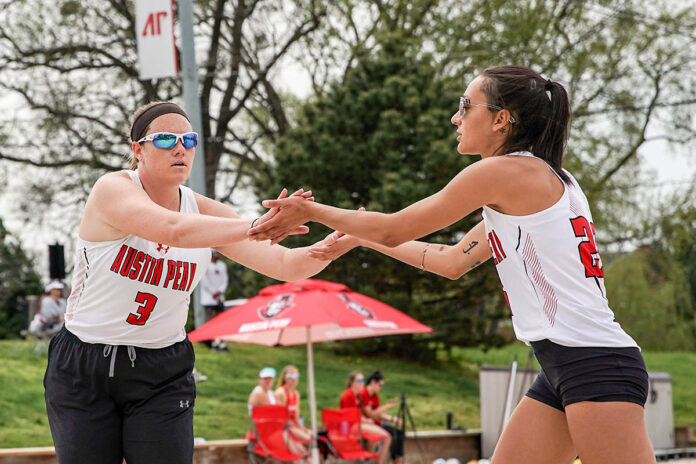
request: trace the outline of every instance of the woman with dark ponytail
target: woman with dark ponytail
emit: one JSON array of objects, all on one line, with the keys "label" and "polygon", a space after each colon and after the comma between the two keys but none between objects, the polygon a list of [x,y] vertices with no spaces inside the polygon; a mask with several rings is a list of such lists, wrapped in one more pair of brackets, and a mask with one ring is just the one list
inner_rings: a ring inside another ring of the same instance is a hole
[{"label": "woman with dark ponytail", "polygon": [[[656,462],[644,423],[644,407],[648,389],[648,377],[638,344],[619,326],[608,304],[603,280],[604,272],[595,237],[595,229],[587,199],[573,176],[562,167],[570,116],[568,96],[563,86],[523,66],[502,66],[485,69],[467,87],[451,120],[457,131],[457,151],[463,155],[479,155],[483,158],[460,172],[442,190],[393,214],[344,210],[295,198],[264,201],[264,207],[280,207],[280,212],[269,221],[248,231],[251,239],[277,241],[283,230],[314,220],[338,230],[326,240],[310,249],[312,256],[332,260],[358,245],[368,247],[424,270],[455,279],[492,257],[499,275],[517,338],[532,346],[542,369],[540,374],[514,412],[499,441],[492,460],[493,464],[548,464],[571,463],[578,454],[584,464],[640,464]],[[470,230],[456,246],[420,242],[414,240],[450,225],[483,207],[483,221]]]}]

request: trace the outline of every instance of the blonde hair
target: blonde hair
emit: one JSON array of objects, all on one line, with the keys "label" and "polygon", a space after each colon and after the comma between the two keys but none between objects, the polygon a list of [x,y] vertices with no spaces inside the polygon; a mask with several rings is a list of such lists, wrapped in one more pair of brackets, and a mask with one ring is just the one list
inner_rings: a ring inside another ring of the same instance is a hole
[{"label": "blonde hair", "polygon": [[293,370],[298,371],[299,374],[299,370],[296,366],[292,365],[286,365],[282,370],[278,380],[277,387],[278,388],[285,385],[286,381],[286,376],[288,372],[288,371]]},{"label": "blonde hair", "polygon": [[[133,125],[140,115],[142,114],[151,107],[163,103],[169,103],[166,101],[153,101],[148,103],[137,108],[135,112],[131,116],[130,121],[130,125],[128,133],[128,137],[130,138],[130,135],[133,129]],[[137,169],[138,165],[138,160],[135,156],[131,147],[131,151],[128,156],[129,168],[131,170]],[[149,131],[149,125],[145,131],[145,132]],[[135,142],[133,139],[131,142]]]},{"label": "blonde hair", "polygon": [[351,387],[355,380],[358,375],[362,375],[363,374],[359,371],[354,371],[350,373],[347,378],[347,388],[351,388]]}]

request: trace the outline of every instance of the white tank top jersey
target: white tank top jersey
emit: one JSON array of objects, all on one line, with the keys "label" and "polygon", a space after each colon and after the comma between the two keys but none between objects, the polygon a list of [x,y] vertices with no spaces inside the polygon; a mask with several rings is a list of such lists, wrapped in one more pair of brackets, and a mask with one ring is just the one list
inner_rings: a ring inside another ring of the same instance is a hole
[{"label": "white tank top jersey", "polygon": [[[564,183],[564,193],[556,203],[545,210],[525,216],[514,216],[501,213],[487,206],[482,207],[487,237],[510,311],[516,337],[526,343],[547,339],[558,344],[571,347],[637,347],[636,343],[615,320],[607,301],[604,283],[604,273],[600,256],[596,246],[595,231],[587,199],[575,179],[564,170],[572,180],[569,184]],[[505,156],[534,156],[527,152],[517,152]]]},{"label": "white tank top jersey", "polygon": [[[129,235],[121,239],[101,242],[89,242],[78,237],[76,242],[75,265],[72,281],[72,291],[68,300],[65,321],[66,328],[84,342],[134,346],[146,348],[162,348],[183,340],[186,336],[185,329],[191,293],[200,280],[211,260],[211,252],[209,248],[192,249],[171,247],[165,244],[155,243],[133,235]],[[180,185],[180,212],[198,214],[199,210],[192,189]],[[137,171],[127,171],[134,182],[142,187]]]}]

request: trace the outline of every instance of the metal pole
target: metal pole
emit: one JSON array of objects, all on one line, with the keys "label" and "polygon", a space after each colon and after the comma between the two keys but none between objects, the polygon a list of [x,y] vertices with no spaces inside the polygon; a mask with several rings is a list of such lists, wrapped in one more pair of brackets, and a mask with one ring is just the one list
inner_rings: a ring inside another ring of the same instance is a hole
[{"label": "metal pole", "polygon": [[[198,133],[201,141],[196,148],[196,154],[188,183],[191,188],[202,195],[206,195],[205,166],[205,142],[202,130],[202,119],[198,89],[198,70],[195,55],[193,24],[193,11],[192,0],[177,0],[181,34],[181,74],[186,111],[189,117],[193,130]],[[200,301],[200,292],[197,288],[193,293],[194,303],[194,321],[196,328],[206,322],[206,316]]]},{"label": "metal pole", "polygon": [[513,405],[513,392],[515,384],[516,378],[517,364],[517,360],[516,355],[511,366],[510,376],[507,390],[506,397],[503,420],[502,426],[503,430],[507,424],[514,409],[516,405]]},{"label": "metal pole", "polygon": [[310,446],[310,450],[313,464],[319,464],[319,453],[316,440],[317,434],[316,407],[314,375],[313,352],[311,334],[311,327],[307,326],[307,339],[308,379],[308,384],[310,407],[310,413],[312,433],[312,440]]}]

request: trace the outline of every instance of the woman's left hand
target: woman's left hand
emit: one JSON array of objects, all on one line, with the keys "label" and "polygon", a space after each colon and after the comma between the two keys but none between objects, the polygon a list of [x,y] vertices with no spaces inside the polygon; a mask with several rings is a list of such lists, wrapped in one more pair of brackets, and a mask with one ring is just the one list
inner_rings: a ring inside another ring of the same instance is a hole
[{"label": "woman's left hand", "polygon": [[332,261],[338,258],[347,252],[360,245],[360,240],[355,237],[349,235],[345,235],[339,232],[335,231],[321,241],[314,244],[308,251],[308,255],[313,258],[325,261]]},{"label": "woman's left hand", "polygon": [[[316,259],[333,261],[352,249],[361,245],[361,240],[353,236],[343,234],[342,232],[334,231],[322,240],[312,245],[308,251],[309,256]],[[361,207],[358,211],[365,211],[365,207]]]}]

